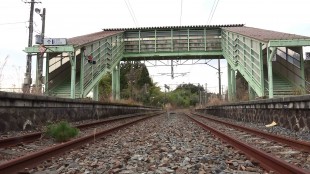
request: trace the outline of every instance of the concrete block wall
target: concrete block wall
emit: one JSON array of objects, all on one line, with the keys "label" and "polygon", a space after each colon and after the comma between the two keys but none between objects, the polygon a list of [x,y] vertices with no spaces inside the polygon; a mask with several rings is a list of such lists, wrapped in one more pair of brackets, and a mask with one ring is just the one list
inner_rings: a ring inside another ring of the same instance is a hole
[{"label": "concrete block wall", "polygon": [[210,106],[206,108],[200,109],[196,109],[197,112],[214,115],[216,116],[234,119],[240,121],[250,122],[257,123],[270,124],[273,120],[280,126],[293,130],[298,131],[310,131],[310,95],[304,95],[306,96],[301,96],[281,98],[261,100],[233,103],[224,105],[214,106]]},{"label": "concrete block wall", "polygon": [[158,108],[145,107],[141,106],[136,106],[123,104],[103,103],[91,101],[82,101],[69,99],[32,95],[20,94],[16,93],[0,92],[0,132],[11,131],[18,131],[26,129],[33,129],[47,124],[47,122],[53,122],[61,120],[75,121],[79,121],[89,119],[100,119],[106,117],[118,115],[129,114],[159,110]]}]

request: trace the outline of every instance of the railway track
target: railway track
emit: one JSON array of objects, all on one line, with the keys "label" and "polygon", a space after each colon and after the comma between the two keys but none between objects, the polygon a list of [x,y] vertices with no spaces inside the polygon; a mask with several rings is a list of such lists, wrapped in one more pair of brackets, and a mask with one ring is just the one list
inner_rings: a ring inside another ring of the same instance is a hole
[{"label": "railway track", "polygon": [[[309,162],[309,154],[308,150],[310,145],[305,142],[301,142],[283,137],[271,135],[263,132],[247,128],[242,126],[231,124],[231,123],[224,125],[224,122],[219,120],[207,118],[198,114],[194,114],[200,116],[195,118],[187,114],[190,119],[202,127],[203,129],[211,131],[211,132],[236,148],[240,150],[250,157],[253,158],[259,162],[261,166],[268,170],[283,174],[288,173],[310,173]],[[296,144],[302,144],[294,146],[292,142],[296,142]],[[302,149],[299,151],[294,149]]]},{"label": "railway track", "polygon": [[[27,143],[32,142],[43,137],[44,136],[44,132],[36,132],[34,133],[33,133],[17,136],[6,138],[0,139],[0,148],[5,148],[11,146],[15,146],[22,143]],[[136,114],[131,114],[122,116],[117,118],[113,118],[102,120],[91,122],[83,124],[78,125],[74,126],[79,129],[86,129],[93,126],[96,126],[113,122],[126,119],[129,118],[141,116],[145,114],[146,113],[140,113]]]},{"label": "railway track", "polygon": [[[133,120],[125,122],[110,128],[102,130],[92,131],[88,132],[88,134],[73,140],[63,143],[52,146],[53,147],[44,148],[40,150],[23,155],[23,156],[6,161],[0,164],[0,173],[16,173],[28,168],[32,167],[41,162],[52,157],[59,155],[65,152],[73,149],[83,145],[87,143],[91,143],[98,139],[115,131],[123,128],[152,117],[158,115],[162,114],[164,112],[157,112],[147,115],[148,116],[143,116]],[[91,124],[88,122],[88,126],[83,125],[84,128],[90,126],[99,125],[103,123],[95,122]],[[109,122],[116,121],[115,120],[108,120]],[[117,120],[122,120],[126,118],[124,118]]]}]

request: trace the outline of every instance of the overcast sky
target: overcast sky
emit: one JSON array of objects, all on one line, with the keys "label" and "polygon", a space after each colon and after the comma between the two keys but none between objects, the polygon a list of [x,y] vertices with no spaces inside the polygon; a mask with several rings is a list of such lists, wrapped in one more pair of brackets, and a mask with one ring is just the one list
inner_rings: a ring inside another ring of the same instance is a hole
[{"label": "overcast sky", "polygon": [[[105,28],[116,28],[134,27],[157,26],[201,25],[206,25],[215,0],[86,0],[40,0],[42,3],[34,5],[37,9],[45,7],[47,11],[46,18],[46,37],[63,38],[68,38],[99,31]],[[310,36],[310,29],[309,10],[310,0],[219,0],[214,14],[210,24],[244,24],[247,26],[296,34]],[[28,38],[28,25],[30,5],[23,2],[25,0],[1,0],[0,11],[0,65],[8,54],[9,59],[3,73],[2,87],[21,86],[24,76],[26,61],[26,55],[22,50],[27,46]],[[149,71],[155,82],[158,82],[160,86],[167,84],[193,83],[208,84],[208,91],[216,91],[218,83],[216,71],[212,68],[205,65],[195,65],[191,66],[175,66],[175,73],[188,72],[184,77],[178,77],[173,80],[168,76],[158,76],[158,72],[169,73],[171,68],[169,67],[153,68],[149,67]],[[41,20],[38,14],[34,14],[34,35],[41,32]],[[227,65],[225,61],[222,61],[223,83],[225,89],[227,85]],[[127,7],[130,6],[135,16],[136,22],[134,22]],[[209,62],[213,65],[217,65],[217,60]],[[35,74],[34,68],[31,74]]]}]

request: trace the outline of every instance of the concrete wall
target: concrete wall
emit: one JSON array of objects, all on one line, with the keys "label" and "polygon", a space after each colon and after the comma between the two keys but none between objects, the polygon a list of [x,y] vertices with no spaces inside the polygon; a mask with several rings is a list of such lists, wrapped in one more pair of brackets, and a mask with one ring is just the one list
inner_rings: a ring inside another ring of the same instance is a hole
[{"label": "concrete wall", "polygon": [[50,97],[43,96],[29,95],[14,93],[0,92],[0,132],[11,131],[17,131],[25,129],[34,129],[43,125],[47,125],[47,122],[52,122],[60,120],[77,121],[89,119],[100,119],[105,117],[118,115],[125,114],[129,114],[141,112],[145,112],[154,110],[158,110],[158,108],[145,107],[120,104],[103,103],[91,101],[81,101],[69,99]]},{"label": "concrete wall", "polygon": [[307,96],[302,96],[281,98],[273,99],[261,100],[246,102],[242,102],[223,105],[217,106],[212,106],[202,109],[196,109],[197,112],[209,114],[221,117],[229,118],[241,121],[257,123],[270,124],[273,120],[280,126],[293,130],[298,131],[310,131],[310,95],[305,95]]}]

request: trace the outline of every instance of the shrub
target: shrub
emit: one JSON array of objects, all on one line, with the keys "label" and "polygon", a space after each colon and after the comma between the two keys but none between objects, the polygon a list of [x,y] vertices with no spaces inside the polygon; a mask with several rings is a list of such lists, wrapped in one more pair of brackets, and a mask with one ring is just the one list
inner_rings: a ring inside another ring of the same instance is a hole
[{"label": "shrub", "polygon": [[70,124],[69,123],[65,121],[61,121],[61,122],[53,124],[47,126],[46,134],[51,137],[55,139],[58,142],[63,142],[68,140],[73,137],[77,136],[79,131],[77,128],[70,126]]}]

